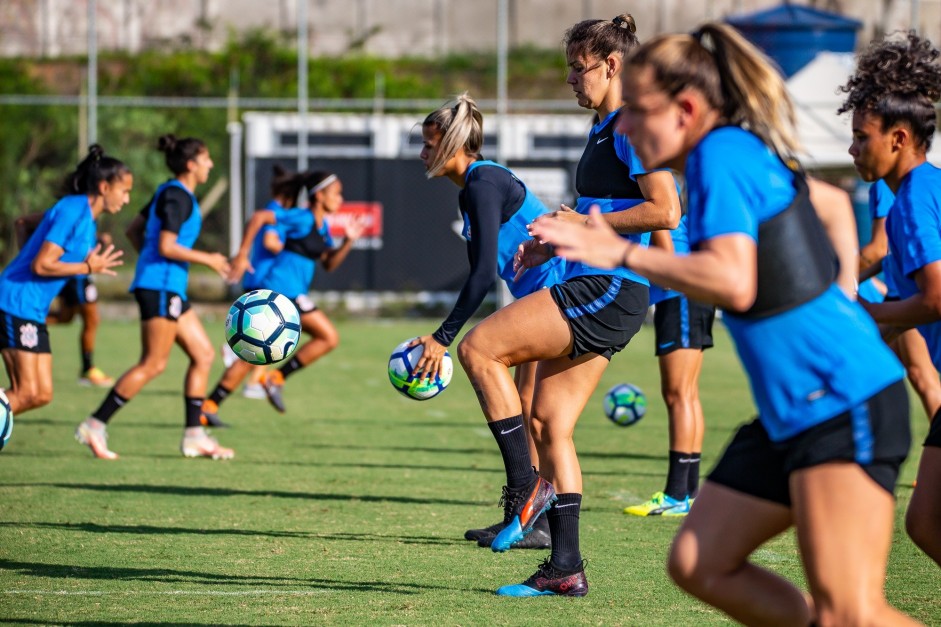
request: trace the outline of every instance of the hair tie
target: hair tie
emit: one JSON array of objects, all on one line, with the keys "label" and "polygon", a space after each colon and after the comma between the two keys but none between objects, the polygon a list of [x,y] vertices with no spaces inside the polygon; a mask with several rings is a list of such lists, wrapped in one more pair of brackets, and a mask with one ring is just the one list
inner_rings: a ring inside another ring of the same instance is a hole
[{"label": "hair tie", "polygon": [[322,190],[334,182],[338,180],[337,174],[331,174],[317,184],[309,191],[308,195],[311,196]]},{"label": "hair tie", "polygon": [[711,54],[714,54],[714,47],[711,43],[706,41],[707,34],[701,28],[691,33],[691,35],[697,42],[702,47]]}]

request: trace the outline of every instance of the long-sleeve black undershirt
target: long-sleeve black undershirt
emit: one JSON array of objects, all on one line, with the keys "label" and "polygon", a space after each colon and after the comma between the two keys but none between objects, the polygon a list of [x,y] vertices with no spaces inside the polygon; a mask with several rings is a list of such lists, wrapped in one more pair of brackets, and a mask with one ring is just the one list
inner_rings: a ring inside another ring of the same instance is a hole
[{"label": "long-sleeve black undershirt", "polygon": [[490,166],[478,166],[468,176],[464,189],[459,193],[459,204],[462,215],[466,215],[470,228],[467,252],[470,265],[470,272],[451,312],[432,337],[442,345],[449,346],[468,320],[478,309],[497,277],[498,239],[500,227],[519,209],[525,199],[525,188],[515,177],[502,168]]}]

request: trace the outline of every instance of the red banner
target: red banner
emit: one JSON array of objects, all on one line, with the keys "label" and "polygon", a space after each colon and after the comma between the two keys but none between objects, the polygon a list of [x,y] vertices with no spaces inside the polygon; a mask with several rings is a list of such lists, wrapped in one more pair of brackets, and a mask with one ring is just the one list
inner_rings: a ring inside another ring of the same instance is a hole
[{"label": "red banner", "polygon": [[345,236],[346,226],[349,220],[355,216],[365,216],[366,226],[362,238],[381,238],[383,233],[383,206],[381,202],[351,201],[353,202],[344,202],[338,212],[328,217],[331,236],[337,239],[341,239]]}]

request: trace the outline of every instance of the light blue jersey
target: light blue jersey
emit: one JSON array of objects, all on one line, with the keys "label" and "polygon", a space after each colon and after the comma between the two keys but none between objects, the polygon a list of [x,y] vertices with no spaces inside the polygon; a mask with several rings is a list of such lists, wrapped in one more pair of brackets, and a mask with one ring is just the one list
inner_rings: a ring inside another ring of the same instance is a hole
[{"label": "light blue jersey", "polygon": [[202,221],[199,205],[196,197],[177,180],[173,179],[159,186],[147,211],[146,223],[143,244],[136,267],[135,277],[129,290],[144,289],[166,291],[178,294],[186,301],[189,263],[165,258],[159,251],[160,234],[163,230],[177,233],[177,244],[186,248],[192,248],[200,233]]},{"label": "light blue jersey", "polygon": [[334,248],[334,242],[329,232],[329,224],[325,218],[319,230],[316,225],[315,217],[310,210],[285,211],[279,215],[279,222],[284,230],[284,249],[277,256],[264,275],[259,275],[259,281],[266,288],[280,293],[292,299],[308,292],[315,273],[317,262],[323,254]]},{"label": "light blue jersey", "polygon": [[[941,260],[941,170],[927,162],[910,171],[901,182],[894,205],[887,219],[886,226],[890,252],[884,261],[887,276],[891,275],[899,299],[904,300],[920,292],[913,275],[929,264]],[[924,336],[935,367],[941,369],[941,321],[917,326],[919,332]]]},{"label": "light blue jersey", "polygon": [[88,196],[84,194],[65,196],[46,212],[36,230],[29,238],[21,251],[0,274],[0,310],[17,317],[44,324],[52,301],[61,290],[70,277],[43,277],[34,273],[31,266],[45,241],[59,246],[64,252],[59,261],[70,263],[83,262],[96,244],[96,224],[93,218]]},{"label": "light blue jersey", "polygon": [[254,272],[246,272],[243,278],[243,287],[247,291],[266,287],[258,282],[257,277],[265,276],[275,259],[276,255],[267,249],[264,244],[264,240],[267,234],[272,232],[277,234],[282,243],[285,238],[285,228],[283,219],[278,220],[284,212],[293,210],[285,208],[273,199],[263,208],[275,213],[276,224],[272,225],[265,225],[256,235],[253,242],[249,257]]},{"label": "light blue jersey", "polygon": [[[835,283],[821,295],[784,312],[759,319],[741,317],[726,312],[723,318],[735,343],[749,380],[762,423],[773,441],[785,440],[856,406],[905,376],[902,366],[881,339],[877,327],[862,307],[849,299]],[[721,127],[710,132],[690,153],[685,167],[689,198],[689,245],[694,249],[704,242],[725,235],[745,235],[758,243],[758,226],[787,208],[795,197],[794,174],[756,135],[737,127]]]},{"label": "light blue jersey", "polygon": [[[519,208],[500,226],[497,238],[497,271],[514,297],[520,298],[542,288],[559,283],[563,280],[565,261],[557,256],[539,266],[526,270],[519,279],[515,280],[516,272],[513,267],[515,254],[522,243],[531,239],[526,226],[531,223],[539,216],[549,212],[545,206],[511,170],[493,161],[482,160],[471,163],[465,174],[465,182],[475,169],[481,167],[494,167],[506,172],[525,189],[525,199]],[[471,238],[470,217],[465,213],[462,235],[468,242]]]}]

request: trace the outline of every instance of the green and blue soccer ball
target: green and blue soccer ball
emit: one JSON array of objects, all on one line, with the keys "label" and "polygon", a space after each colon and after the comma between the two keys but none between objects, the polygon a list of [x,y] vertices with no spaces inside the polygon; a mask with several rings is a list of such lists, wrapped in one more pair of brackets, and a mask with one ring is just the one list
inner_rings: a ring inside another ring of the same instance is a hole
[{"label": "green and blue soccer ball", "polygon": [[0,389],[0,451],[4,448],[8,442],[12,433],[13,425],[13,415],[10,403],[7,397],[2,389]]},{"label": "green and blue soccer ball", "polygon": [[301,330],[300,315],[294,303],[282,294],[267,289],[260,289],[248,292],[239,297],[230,307],[225,323],[225,336],[227,344],[239,358],[253,365],[263,365],[277,363],[291,356],[298,346]]},{"label": "green and blue soccer ball", "polygon": [[636,423],[645,415],[647,407],[647,400],[642,390],[637,386],[627,383],[623,383],[614,386],[604,395],[603,406],[605,416],[615,424],[621,426],[630,426]]},{"label": "green and blue soccer ball", "polygon": [[396,346],[390,357],[388,365],[388,373],[390,381],[395,389],[409,398],[416,400],[427,400],[436,396],[446,389],[452,379],[453,371],[453,363],[450,354],[446,351],[442,359],[441,372],[432,379],[423,377],[419,378],[412,375],[423,352],[423,348],[420,344],[410,347],[409,345],[415,338],[411,338]]}]

